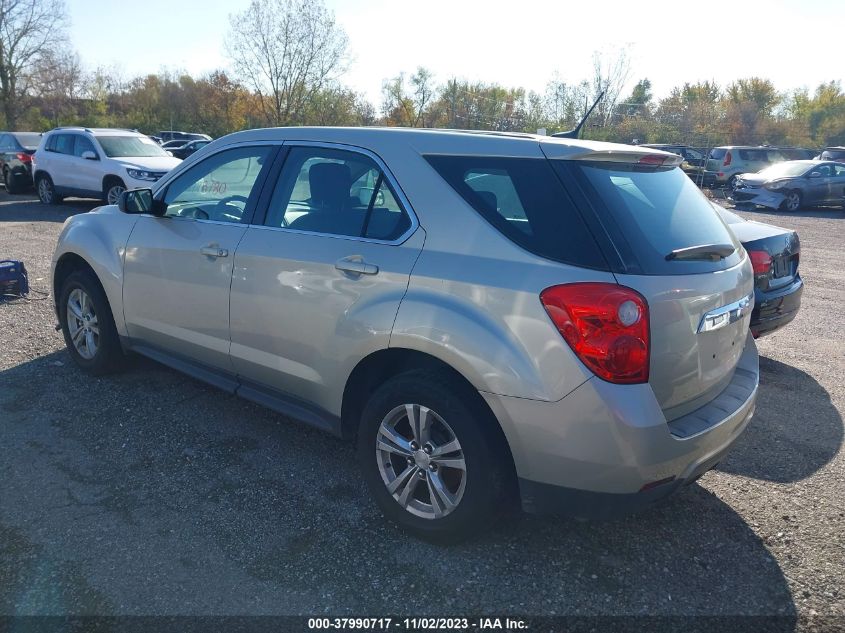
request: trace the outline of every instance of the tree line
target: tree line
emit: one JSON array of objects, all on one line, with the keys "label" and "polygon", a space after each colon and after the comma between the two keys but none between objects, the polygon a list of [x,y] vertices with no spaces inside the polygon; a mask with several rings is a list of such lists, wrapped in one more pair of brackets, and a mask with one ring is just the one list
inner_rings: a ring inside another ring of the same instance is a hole
[{"label": "tree line", "polygon": [[197,77],[171,70],[127,78],[115,68],[85,69],[68,44],[66,12],[62,0],[0,0],[0,113],[5,129],[42,131],[60,125],[133,128],[150,134],[163,129],[197,130],[216,136],[246,128],[293,125],[374,125],[555,132],[572,128],[598,94],[605,93],[584,130],[584,137],[622,142],[667,142],[706,146],[734,143],[807,146],[845,145],[845,94],[840,81],[829,81],[814,88],[779,91],[770,79],[749,76],[722,87],[711,80],[681,84],[663,98],[654,97],[649,79],[640,77],[628,91],[635,76],[626,49],[594,54],[593,64],[574,82],[553,75],[542,92],[452,76],[440,79],[424,67],[383,80],[381,100],[377,105],[344,84],[343,77],[351,62],[347,35],[321,0],[251,0],[244,11],[231,15],[229,31],[223,44],[231,66]]}]

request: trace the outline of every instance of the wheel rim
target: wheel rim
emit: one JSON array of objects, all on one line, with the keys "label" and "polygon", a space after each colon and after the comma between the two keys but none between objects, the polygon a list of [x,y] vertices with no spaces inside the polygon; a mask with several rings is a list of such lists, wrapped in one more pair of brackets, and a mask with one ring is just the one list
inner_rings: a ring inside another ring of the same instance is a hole
[{"label": "wheel rim", "polygon": [[125,190],[125,187],[118,185],[114,185],[108,190],[107,195],[107,200],[108,204],[117,204],[120,196]]},{"label": "wheel rim", "polygon": [[410,513],[426,519],[440,519],[454,511],[460,503],[466,486],[466,464],[462,448],[454,432],[441,416],[429,408],[416,404],[403,404],[391,410],[381,422],[376,440],[376,458],[381,477],[389,492],[397,503]]},{"label": "wheel rim", "polygon": [[99,329],[97,316],[92,302],[89,296],[84,290],[77,288],[70,293],[67,304],[67,321],[69,334],[74,347],[81,357],[87,360],[93,359],[97,352],[99,344]]},{"label": "wheel rim", "polygon": [[45,178],[41,178],[38,185],[39,196],[44,203],[50,203],[52,200],[52,191],[49,182]]},{"label": "wheel rim", "polygon": [[797,193],[792,193],[787,196],[787,202],[786,206],[789,211],[794,211],[798,209],[800,204],[800,199]]}]

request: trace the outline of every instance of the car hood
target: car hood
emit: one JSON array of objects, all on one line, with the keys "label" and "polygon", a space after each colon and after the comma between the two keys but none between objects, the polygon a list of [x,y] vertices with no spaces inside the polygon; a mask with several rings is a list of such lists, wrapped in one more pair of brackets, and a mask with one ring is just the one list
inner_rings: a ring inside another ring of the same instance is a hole
[{"label": "car hood", "polygon": [[167,172],[182,162],[180,159],[169,156],[161,157],[124,157],[116,159],[125,169],[139,169],[155,171],[162,171]]},{"label": "car hood", "polygon": [[762,186],[762,184],[770,180],[756,173],[743,173],[738,176],[739,179],[741,179],[742,183],[758,186]]}]

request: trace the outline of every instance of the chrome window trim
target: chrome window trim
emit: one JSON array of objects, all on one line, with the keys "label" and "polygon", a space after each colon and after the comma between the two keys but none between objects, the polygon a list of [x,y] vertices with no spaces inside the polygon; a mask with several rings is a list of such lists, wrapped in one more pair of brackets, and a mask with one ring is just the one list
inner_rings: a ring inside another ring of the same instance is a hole
[{"label": "chrome window trim", "polygon": [[[395,177],[378,154],[369,149],[352,145],[319,141],[286,140],[282,143],[286,147],[324,148],[364,155],[372,160],[382,172],[397,197],[397,201],[401,209],[410,218],[410,226],[406,231],[394,240],[387,240],[371,238],[293,229],[282,227],[273,227],[262,224],[249,224],[250,228],[274,231],[279,231],[294,234],[311,235],[362,242],[389,245],[400,245],[409,239],[420,226],[417,216]],[[274,188],[277,183],[273,183]]]}]

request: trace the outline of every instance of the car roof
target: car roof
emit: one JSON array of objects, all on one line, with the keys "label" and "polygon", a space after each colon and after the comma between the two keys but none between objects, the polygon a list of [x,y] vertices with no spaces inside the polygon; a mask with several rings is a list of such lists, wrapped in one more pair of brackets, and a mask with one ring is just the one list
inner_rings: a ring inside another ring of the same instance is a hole
[{"label": "car roof", "polygon": [[640,154],[663,154],[668,157],[677,158],[674,154],[657,149],[623,144],[558,137],[518,132],[424,128],[386,127],[281,127],[277,128],[261,128],[236,132],[215,141],[224,144],[247,141],[265,140],[324,142],[353,145],[360,144],[371,149],[402,145],[411,146],[421,153],[476,154],[510,155],[515,156],[524,155],[539,143],[549,158],[577,154],[609,154],[613,153]]},{"label": "car roof", "polygon": [[144,134],[133,130],[117,128],[87,128],[75,126],[70,126],[66,127],[57,127],[50,131],[50,133],[57,132],[79,132],[88,133],[94,136],[104,135],[115,136],[148,136]]}]

